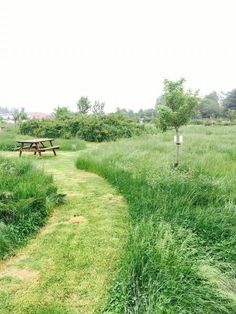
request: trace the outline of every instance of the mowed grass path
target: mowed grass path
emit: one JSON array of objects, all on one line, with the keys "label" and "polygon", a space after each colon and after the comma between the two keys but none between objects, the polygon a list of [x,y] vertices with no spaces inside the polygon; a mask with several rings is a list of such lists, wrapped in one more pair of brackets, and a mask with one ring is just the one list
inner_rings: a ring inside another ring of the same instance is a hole
[{"label": "mowed grass path", "polygon": [[[78,157],[78,153],[60,152],[57,157],[45,154],[43,159],[35,161],[40,165],[44,167],[46,171],[52,173],[60,192],[67,194],[66,203],[55,209],[46,226],[40,230],[39,234],[28,243],[27,247],[21,249],[16,256],[7,261],[0,262],[0,313],[33,313],[37,314],[46,313],[93,313],[101,307],[106,301],[107,290],[117,270],[119,258],[121,254],[126,237],[127,223],[127,209],[124,201],[105,180],[94,174],[77,170],[74,165],[74,160]],[[35,158],[31,155],[25,158]]]}]

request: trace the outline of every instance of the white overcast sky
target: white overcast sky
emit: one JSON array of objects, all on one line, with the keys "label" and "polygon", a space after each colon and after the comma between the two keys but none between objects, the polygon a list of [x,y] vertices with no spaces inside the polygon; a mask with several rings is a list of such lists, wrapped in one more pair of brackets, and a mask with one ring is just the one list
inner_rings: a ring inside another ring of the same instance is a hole
[{"label": "white overcast sky", "polygon": [[200,90],[202,95],[213,90],[226,91],[236,88],[236,0],[91,0],[0,0],[0,106],[25,107],[27,111],[49,112],[59,105],[69,107],[75,111],[77,100],[82,96],[87,96],[93,101],[97,99],[106,102],[106,111],[113,111],[117,106],[136,110],[140,108],[149,108],[154,106],[156,98],[161,94],[164,78],[173,79],[185,77],[189,87]]}]

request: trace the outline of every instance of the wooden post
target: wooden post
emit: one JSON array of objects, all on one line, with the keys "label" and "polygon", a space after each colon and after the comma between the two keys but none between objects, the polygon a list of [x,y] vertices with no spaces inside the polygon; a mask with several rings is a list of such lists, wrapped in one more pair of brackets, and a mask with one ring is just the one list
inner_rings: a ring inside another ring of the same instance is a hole
[{"label": "wooden post", "polygon": [[179,164],[180,158],[180,141],[179,134],[179,130],[180,129],[176,128],[176,159],[175,166],[176,168]]},{"label": "wooden post", "polygon": [[40,150],[39,143],[36,143],[36,152],[37,154],[37,151],[41,158],[42,155]]},{"label": "wooden post", "polygon": [[21,143],[21,145],[19,149],[19,157],[21,157],[23,150],[24,143]]},{"label": "wooden post", "polygon": [[[54,156],[56,156],[56,152],[54,148],[53,150]],[[50,140],[50,145],[53,146],[52,140],[51,142]]]}]

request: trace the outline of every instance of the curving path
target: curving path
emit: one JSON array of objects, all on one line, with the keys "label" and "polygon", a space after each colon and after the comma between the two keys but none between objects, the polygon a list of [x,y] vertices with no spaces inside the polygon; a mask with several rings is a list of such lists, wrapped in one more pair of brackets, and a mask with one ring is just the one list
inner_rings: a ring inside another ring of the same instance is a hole
[{"label": "curving path", "polygon": [[80,313],[93,313],[102,306],[106,299],[107,289],[117,270],[117,264],[126,238],[127,222],[127,208],[124,201],[105,180],[93,174],[78,170],[73,166],[78,153],[60,153],[56,157],[46,156],[41,160],[37,160],[47,171],[52,173],[60,192],[67,193],[67,203],[55,209],[47,224],[39,233],[26,247],[18,251],[18,255],[5,262],[0,262],[0,313],[20,313],[49,314]]}]

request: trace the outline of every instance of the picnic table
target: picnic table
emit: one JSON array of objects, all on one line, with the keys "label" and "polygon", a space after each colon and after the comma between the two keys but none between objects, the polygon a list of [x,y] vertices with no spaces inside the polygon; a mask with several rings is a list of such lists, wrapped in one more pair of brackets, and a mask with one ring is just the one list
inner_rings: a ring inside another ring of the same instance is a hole
[{"label": "picnic table", "polygon": [[[20,140],[16,142],[21,146],[16,149],[17,150],[19,151],[19,155],[21,158],[22,152],[26,151],[30,152],[34,152],[34,155],[38,154],[37,153],[41,156],[43,155],[40,153],[47,151],[52,150],[55,156],[56,156],[56,150],[60,148],[59,146],[54,146],[53,143],[54,139],[52,138],[36,138],[34,139]],[[43,144],[48,142],[49,143],[49,147],[45,144]]]}]

